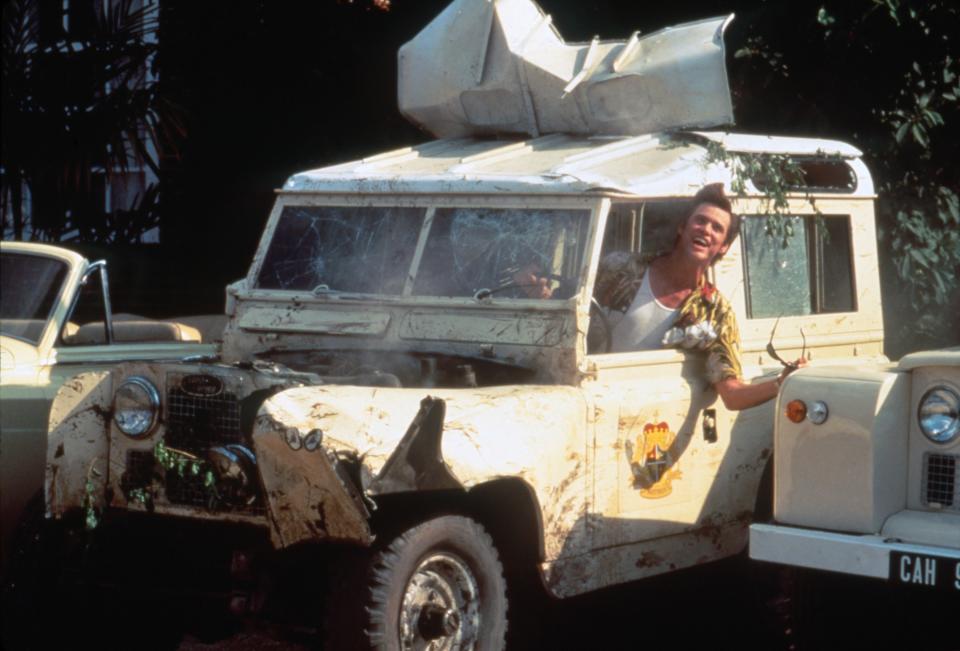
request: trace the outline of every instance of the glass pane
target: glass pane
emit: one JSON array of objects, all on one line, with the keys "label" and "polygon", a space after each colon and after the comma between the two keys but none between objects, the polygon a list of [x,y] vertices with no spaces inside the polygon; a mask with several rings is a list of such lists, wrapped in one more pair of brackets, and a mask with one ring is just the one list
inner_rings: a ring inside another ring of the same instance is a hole
[{"label": "glass pane", "polygon": [[812,314],[811,289],[809,279],[808,223],[802,217],[789,217],[794,233],[789,239],[787,247],[782,247],[782,241],[769,236],[765,232],[765,217],[749,216],[743,220],[743,234],[749,283],[750,317],[757,318]]},{"label": "glass pane", "polygon": [[639,251],[644,255],[655,256],[669,252],[674,246],[678,231],[691,210],[691,202],[687,200],[673,200],[671,201],[653,201],[642,203],[616,203],[612,205],[608,216],[602,255],[617,251]]},{"label": "glass pane", "polygon": [[305,290],[326,289],[330,291],[393,295],[400,294],[409,271],[425,212],[423,208],[320,206],[308,207],[293,206],[284,208],[258,277],[257,286],[266,289]]},{"label": "glass pane", "polygon": [[851,236],[850,217],[824,217],[821,222],[826,231],[826,237],[821,240],[822,253],[820,257],[819,281],[821,290],[821,311],[827,313],[856,311],[855,299],[855,290],[853,282],[851,251]]},{"label": "glass pane", "polygon": [[[414,294],[438,296],[473,296],[478,290],[487,289],[497,298],[568,298],[575,293],[589,225],[589,210],[538,209],[443,208],[436,211],[414,287]],[[545,284],[543,294],[532,292],[541,278]]]},{"label": "glass pane", "polygon": [[[81,285],[79,294],[73,311],[69,317],[69,321],[79,326],[91,323],[96,323],[102,326],[106,317],[106,312],[103,297],[102,270],[94,272],[87,277],[86,282]],[[106,338],[105,331],[99,335],[102,339],[101,343],[105,343]]]},{"label": "glass pane", "polygon": [[64,262],[50,258],[33,255],[14,253],[3,253],[0,264],[0,333],[37,343],[53,308],[68,270]]}]

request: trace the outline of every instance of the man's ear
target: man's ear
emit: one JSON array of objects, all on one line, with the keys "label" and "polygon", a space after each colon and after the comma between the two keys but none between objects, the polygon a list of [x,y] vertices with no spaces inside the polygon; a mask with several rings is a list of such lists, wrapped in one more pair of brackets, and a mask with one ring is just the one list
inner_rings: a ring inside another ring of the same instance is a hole
[{"label": "man's ear", "polygon": [[714,261],[718,259],[723,257],[727,252],[730,246],[730,242],[726,242],[728,243],[723,244],[714,257]]}]

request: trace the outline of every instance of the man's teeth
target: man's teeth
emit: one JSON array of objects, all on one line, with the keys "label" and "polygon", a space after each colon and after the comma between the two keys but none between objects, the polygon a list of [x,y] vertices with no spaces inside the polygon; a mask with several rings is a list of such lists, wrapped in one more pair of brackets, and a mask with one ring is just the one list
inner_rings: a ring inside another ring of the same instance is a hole
[{"label": "man's teeth", "polygon": [[705,239],[701,238],[694,238],[694,242],[699,245],[703,246],[707,246],[708,245]]}]

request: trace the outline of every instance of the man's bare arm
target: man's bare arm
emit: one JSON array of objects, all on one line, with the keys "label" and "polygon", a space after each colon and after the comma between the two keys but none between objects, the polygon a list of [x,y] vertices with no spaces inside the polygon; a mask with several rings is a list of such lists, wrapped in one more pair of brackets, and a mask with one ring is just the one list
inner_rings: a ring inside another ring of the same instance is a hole
[{"label": "man's bare arm", "polygon": [[[743,382],[736,378],[727,378],[713,384],[727,409],[736,411],[746,409],[760,405],[776,397],[779,391],[780,383],[795,368],[787,367],[775,380],[751,384]],[[806,366],[806,360],[798,359],[793,363],[798,367]]]}]

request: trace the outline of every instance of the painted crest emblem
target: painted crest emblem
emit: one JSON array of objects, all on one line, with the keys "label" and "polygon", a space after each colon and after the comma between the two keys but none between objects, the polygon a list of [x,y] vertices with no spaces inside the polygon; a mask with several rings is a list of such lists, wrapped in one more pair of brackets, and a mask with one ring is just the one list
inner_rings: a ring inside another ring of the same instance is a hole
[{"label": "painted crest emblem", "polygon": [[639,487],[641,496],[652,499],[664,498],[672,493],[672,482],[682,476],[681,471],[673,467],[674,463],[669,450],[677,436],[664,421],[656,424],[649,423],[644,426],[642,433],[637,436],[635,443],[627,440],[626,449],[634,481],[634,487]]}]

